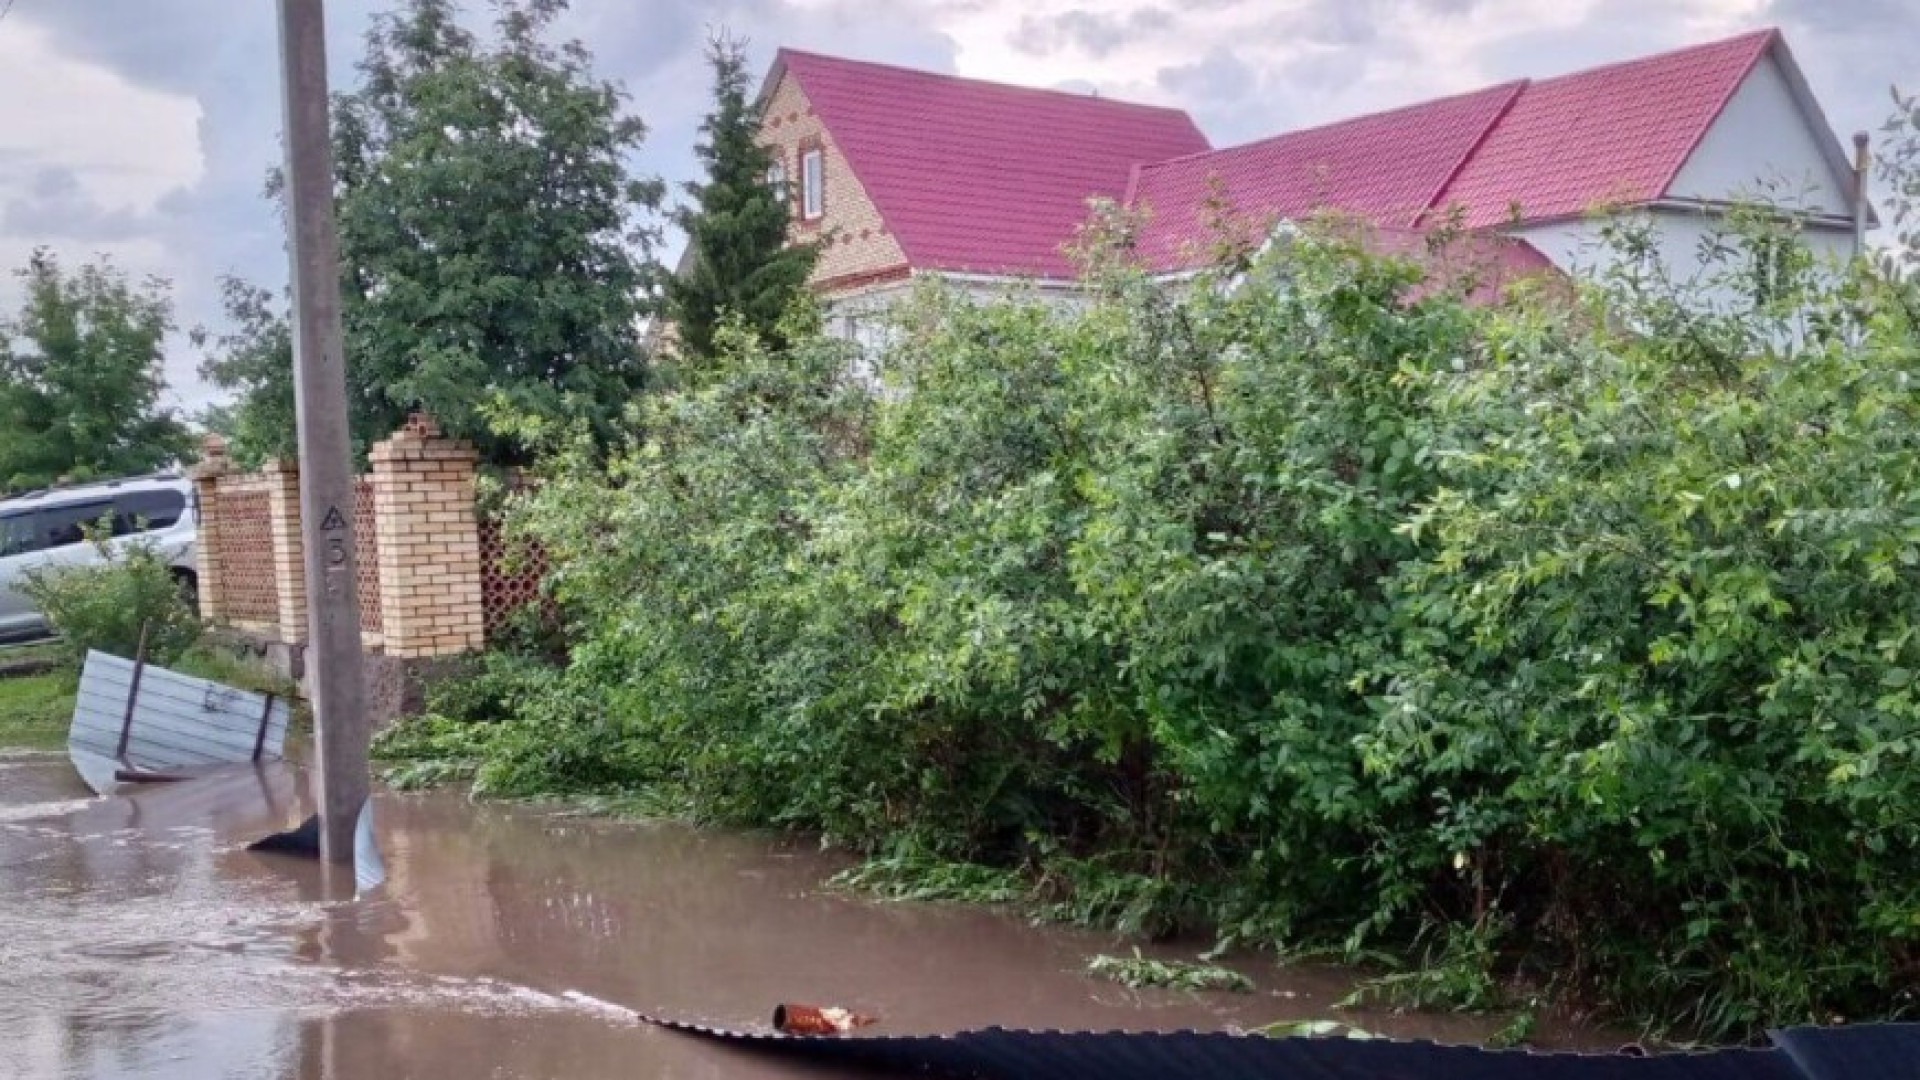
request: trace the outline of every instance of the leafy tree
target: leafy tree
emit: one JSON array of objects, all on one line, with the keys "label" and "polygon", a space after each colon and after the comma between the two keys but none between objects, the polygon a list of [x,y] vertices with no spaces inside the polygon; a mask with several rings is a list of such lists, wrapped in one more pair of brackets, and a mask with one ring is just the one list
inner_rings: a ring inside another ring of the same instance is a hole
[{"label": "leafy tree", "polygon": [[577,42],[553,45],[544,38],[565,0],[522,0],[497,4],[496,40],[484,43],[457,25],[450,0],[409,0],[401,13],[383,17],[369,35],[360,88],[338,101],[336,146],[346,319],[354,361],[353,382],[366,435],[385,435],[412,408],[425,407],[451,433],[473,438],[494,458],[514,456],[516,448],[492,437],[479,410],[495,394],[518,409],[548,415],[584,415],[605,431],[644,378],[639,341],[648,236],[637,230],[635,213],[658,206],[659,186],[630,178],[625,158],[643,142],[645,125],[625,111],[621,89],[593,75],[590,54]]},{"label": "leafy tree", "polygon": [[190,448],[188,430],[159,400],[165,389],[162,346],[174,323],[168,284],[159,278],[131,284],[124,273],[103,260],[66,272],[52,253],[41,248],[18,274],[27,291],[19,315],[0,325],[0,490],[19,490],[57,482],[149,472],[178,458]]},{"label": "leafy tree", "polygon": [[234,402],[208,410],[201,418],[202,425],[228,438],[232,457],[247,468],[272,458],[292,459],[297,455],[292,367],[292,335],[284,303],[267,291],[233,276],[222,280],[223,304],[230,329],[215,338],[203,329],[194,331],[195,343],[212,348],[200,366],[201,376],[212,384],[239,392]]},{"label": "leafy tree", "polygon": [[714,107],[702,127],[706,140],[697,148],[708,178],[685,185],[695,204],[680,209],[673,217],[689,238],[681,270],[667,279],[665,293],[680,345],[695,357],[712,355],[716,330],[729,317],[740,319],[745,327],[776,346],[783,343],[780,322],[802,291],[818,256],[813,245],[789,243],[790,195],[787,181],[772,174],[775,158],[758,140],[761,117],[759,104],[749,99],[749,74],[741,42],[718,36],[709,43],[708,58],[714,75]]},{"label": "leafy tree", "polygon": [[[623,91],[592,73],[590,53],[576,41],[553,45],[547,38],[565,0],[501,0],[490,40],[462,28],[452,0],[407,0],[400,11],[378,17],[359,67],[361,84],[335,102],[336,197],[343,269],[343,305],[354,435],[362,446],[391,432],[413,408],[431,411],[449,433],[474,440],[490,460],[516,460],[522,449],[490,432],[482,407],[497,397],[523,412],[554,417],[580,415],[604,435],[645,378],[639,330],[648,302],[652,233],[642,216],[659,205],[660,185],[630,176],[626,159],[644,141],[645,124],[626,112]],[[286,452],[292,394],[284,317],[260,291],[229,284],[227,302],[236,331],[218,341],[205,370],[216,383],[242,392],[240,423],[262,452]]]},{"label": "leafy tree", "polygon": [[1910,271],[1920,260],[1920,94],[1909,96],[1895,90],[1892,96],[1897,110],[1883,127],[1878,164],[1879,177],[1888,188],[1890,246],[1899,264]]}]

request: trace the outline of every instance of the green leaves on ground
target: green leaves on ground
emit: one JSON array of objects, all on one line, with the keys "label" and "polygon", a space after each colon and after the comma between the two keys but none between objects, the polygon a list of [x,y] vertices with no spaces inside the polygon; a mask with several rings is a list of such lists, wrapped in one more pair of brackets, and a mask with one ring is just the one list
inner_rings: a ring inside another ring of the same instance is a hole
[{"label": "green leaves on ground", "polygon": [[1098,954],[1087,964],[1087,972],[1090,976],[1109,980],[1134,989],[1157,988],[1204,991],[1252,992],[1254,983],[1243,974],[1221,966],[1202,962],[1153,959],[1142,957],[1137,950],[1129,958]]}]

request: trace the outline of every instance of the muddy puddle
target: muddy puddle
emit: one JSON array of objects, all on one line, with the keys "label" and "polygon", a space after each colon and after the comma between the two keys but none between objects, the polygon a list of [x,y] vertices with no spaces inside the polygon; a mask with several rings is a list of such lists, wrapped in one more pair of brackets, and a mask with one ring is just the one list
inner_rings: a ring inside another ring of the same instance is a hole
[{"label": "muddy puddle", "polygon": [[[822,880],[845,863],[794,840],[575,818],[533,808],[471,804],[458,795],[381,796],[378,827],[391,877],[375,898],[353,901],[351,882],[318,867],[244,852],[245,842],[298,820],[308,809],[303,776],[281,766],[91,801],[62,755],[0,752],[0,1078],[325,1078],[672,1078],[821,1076],[825,1074],[638,1026],[624,1008],[759,1027],[779,1000],[840,1004],[884,1018],[876,1032],[942,1032],[989,1025],[1071,1029],[1222,1029],[1328,1016],[1382,1034],[1477,1042],[1498,1026],[1497,1019],[1331,1012],[1349,982],[1338,970],[1280,967],[1251,956],[1236,965],[1259,983],[1255,994],[1134,991],[1082,975],[1089,957],[1127,949],[1105,935],[1030,924],[1006,914],[955,906],[881,903],[824,889]],[[1565,1031],[1548,1033],[1561,1046],[1596,1041]],[[1170,947],[1146,955],[1192,956]]]}]

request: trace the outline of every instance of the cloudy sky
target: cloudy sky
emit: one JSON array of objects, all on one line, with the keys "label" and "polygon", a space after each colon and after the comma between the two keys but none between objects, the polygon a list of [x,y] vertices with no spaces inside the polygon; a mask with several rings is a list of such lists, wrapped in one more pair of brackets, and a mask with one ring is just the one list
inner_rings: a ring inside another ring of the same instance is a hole
[{"label": "cloudy sky", "polygon": [[[1781,27],[1838,132],[1878,127],[1889,112],[1888,86],[1920,89],[1920,0],[1106,0],[575,0],[563,31],[589,44],[603,73],[622,81],[653,131],[636,169],[673,180],[686,179],[707,89],[700,48],[710,25],[745,33],[762,62],[781,44],[981,77],[1184,106],[1217,146],[1519,76],[1542,76],[1770,25]],[[230,272],[277,288],[287,277],[277,218],[260,194],[264,172],[277,157],[278,99],[274,5],[267,0],[9,0],[0,2],[0,204],[0,266],[17,267],[33,247],[46,244],[72,261],[104,253],[131,271],[172,279],[183,325],[218,325],[217,280]],[[335,86],[348,84],[368,18],[393,0],[329,0]],[[213,396],[193,372],[199,358],[181,337],[168,358],[174,400],[193,409]],[[11,278],[0,281],[0,310],[18,301]],[[469,10],[484,15],[486,0],[467,0]]]}]

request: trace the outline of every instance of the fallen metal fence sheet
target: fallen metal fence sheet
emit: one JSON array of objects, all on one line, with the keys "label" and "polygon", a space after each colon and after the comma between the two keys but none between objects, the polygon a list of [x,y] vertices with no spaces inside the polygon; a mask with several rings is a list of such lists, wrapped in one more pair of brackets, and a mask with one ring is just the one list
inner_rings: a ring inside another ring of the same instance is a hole
[{"label": "fallen metal fence sheet", "polygon": [[280,758],[292,712],[285,698],[244,690],[94,651],[87,654],[69,737],[69,754],[88,785],[103,792],[113,785],[113,773],[125,769],[157,772]]},{"label": "fallen metal fence sheet", "polygon": [[1773,1040],[1810,1080],[1920,1080],[1920,1024],[1871,1024],[1833,1028],[1799,1027],[1773,1032]]},{"label": "fallen metal fence sheet", "polygon": [[833,1037],[746,1032],[648,1016],[649,1023],[752,1050],[840,1065],[898,1069],[958,1078],[1080,1080],[1429,1080],[1895,1080],[1920,1080],[1920,1025],[1871,1025],[1849,1028],[1793,1028],[1774,1034],[1775,1047],[1665,1053],[1646,1056],[1488,1049],[1421,1042],[1324,1038],[1269,1038],[1221,1033],[1070,1033],[992,1028],[943,1036]]}]

